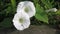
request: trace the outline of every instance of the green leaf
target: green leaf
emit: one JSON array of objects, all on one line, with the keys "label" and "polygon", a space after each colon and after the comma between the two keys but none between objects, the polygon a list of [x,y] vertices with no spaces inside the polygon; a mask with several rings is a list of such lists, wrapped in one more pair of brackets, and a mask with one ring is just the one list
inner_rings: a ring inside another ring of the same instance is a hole
[{"label": "green leaf", "polygon": [[38,3],[39,0],[33,0],[35,4]]},{"label": "green leaf", "polygon": [[8,6],[6,10],[6,13],[11,13],[12,11],[12,10],[11,6]]},{"label": "green leaf", "polygon": [[16,0],[11,0],[11,4],[13,8],[16,7]]},{"label": "green leaf", "polygon": [[60,15],[60,11],[59,9],[56,13],[56,14]]},{"label": "green leaf", "polygon": [[11,2],[13,13],[14,14],[16,10],[16,0],[11,0]]},{"label": "green leaf", "polygon": [[35,16],[36,18],[37,19],[44,22],[48,23],[48,18],[47,14],[44,10],[43,7],[42,7],[38,4],[36,4],[36,11],[37,11]]},{"label": "green leaf", "polygon": [[41,0],[42,3],[45,4],[45,10],[46,8],[49,9],[53,7],[53,3],[51,3],[52,1],[50,3],[50,0]]},{"label": "green leaf", "polygon": [[5,28],[9,27],[12,27],[12,18],[5,18],[0,24],[1,27]]}]

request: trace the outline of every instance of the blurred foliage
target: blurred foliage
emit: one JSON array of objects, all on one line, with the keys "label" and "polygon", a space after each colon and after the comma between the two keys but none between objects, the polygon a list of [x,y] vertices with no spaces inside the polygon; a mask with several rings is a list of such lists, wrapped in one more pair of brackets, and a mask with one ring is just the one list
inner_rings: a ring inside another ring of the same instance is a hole
[{"label": "blurred foliage", "polygon": [[[35,24],[40,25],[41,23],[45,24],[43,23],[50,24],[57,24],[55,23],[59,24],[60,20],[60,1],[58,0],[29,0],[33,2],[36,8],[36,15],[35,16],[31,18],[31,22],[34,22],[31,24]],[[15,12],[16,14],[16,9],[19,2],[22,1],[27,1],[25,0],[0,0],[0,30],[2,28],[13,27],[12,19],[13,19]],[[59,10],[56,12],[50,12],[48,13],[44,10],[47,10],[55,7]]]},{"label": "blurred foliage", "polygon": [[60,15],[60,9],[55,13],[58,15]]},{"label": "blurred foliage", "polygon": [[47,14],[43,8],[44,7],[42,7],[38,4],[36,4],[36,16],[35,14],[36,19],[37,19],[44,22],[48,23],[48,18]]},{"label": "blurred foliage", "polygon": [[[11,27],[12,25],[11,21],[12,22],[11,20],[13,19],[9,18],[5,18],[0,24],[1,27],[4,28]],[[0,27],[0,29],[1,29],[1,28]]]},{"label": "blurred foliage", "polygon": [[16,11],[16,0],[0,0],[0,26],[1,28],[0,29],[10,27],[12,27],[12,19]]},{"label": "blurred foliage", "polygon": [[45,10],[48,9],[53,8],[54,4],[53,6],[54,0],[53,1],[49,0],[36,0],[38,1],[34,0],[33,0],[35,4],[36,8],[36,17],[35,15],[36,19],[37,19],[44,22],[44,23],[48,23],[48,16]]}]

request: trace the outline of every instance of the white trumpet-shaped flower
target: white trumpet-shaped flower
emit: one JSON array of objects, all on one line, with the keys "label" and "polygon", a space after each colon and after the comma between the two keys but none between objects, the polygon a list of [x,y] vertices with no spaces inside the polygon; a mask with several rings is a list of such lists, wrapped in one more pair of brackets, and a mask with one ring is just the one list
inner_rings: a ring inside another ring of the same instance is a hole
[{"label": "white trumpet-shaped flower", "polygon": [[22,1],[24,2],[20,2],[17,7],[17,13],[21,11],[19,10],[22,10],[28,14],[30,18],[31,17],[34,16],[36,12],[35,9],[34,4],[30,1]]},{"label": "white trumpet-shaped flower", "polygon": [[56,12],[58,10],[55,8],[51,8],[53,9],[46,10],[46,12],[50,12],[51,11]]},{"label": "white trumpet-shaped flower", "polygon": [[30,23],[30,20],[28,15],[22,11],[23,12],[17,13],[16,13],[13,19],[13,24],[16,28],[18,30],[23,30],[29,27]]}]

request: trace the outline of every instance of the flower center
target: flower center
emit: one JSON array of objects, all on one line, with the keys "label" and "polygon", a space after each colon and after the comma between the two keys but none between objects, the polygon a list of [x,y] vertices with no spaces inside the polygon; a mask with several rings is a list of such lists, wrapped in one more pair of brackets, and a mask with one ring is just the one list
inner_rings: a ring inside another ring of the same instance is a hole
[{"label": "flower center", "polygon": [[26,8],[24,9],[27,14],[29,10],[29,8],[28,7],[24,7]]},{"label": "flower center", "polygon": [[23,18],[20,18],[19,21],[21,23],[23,23]]}]

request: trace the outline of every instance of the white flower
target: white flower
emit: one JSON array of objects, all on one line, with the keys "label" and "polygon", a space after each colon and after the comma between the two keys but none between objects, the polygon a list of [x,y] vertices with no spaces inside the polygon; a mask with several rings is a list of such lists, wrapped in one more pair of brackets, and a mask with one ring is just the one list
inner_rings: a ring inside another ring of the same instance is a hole
[{"label": "white flower", "polygon": [[30,20],[28,15],[22,11],[23,12],[17,13],[16,13],[13,19],[13,24],[16,28],[18,30],[23,30],[29,27],[30,23]]},{"label": "white flower", "polygon": [[51,11],[56,12],[58,10],[55,8],[51,8],[53,9],[46,10],[46,12],[50,12]]},{"label": "white flower", "polygon": [[17,13],[21,11],[19,10],[24,10],[24,12],[26,12],[29,16],[30,17],[34,16],[36,12],[35,9],[34,4],[32,2],[28,1],[22,1],[24,2],[20,2],[17,7]]}]

